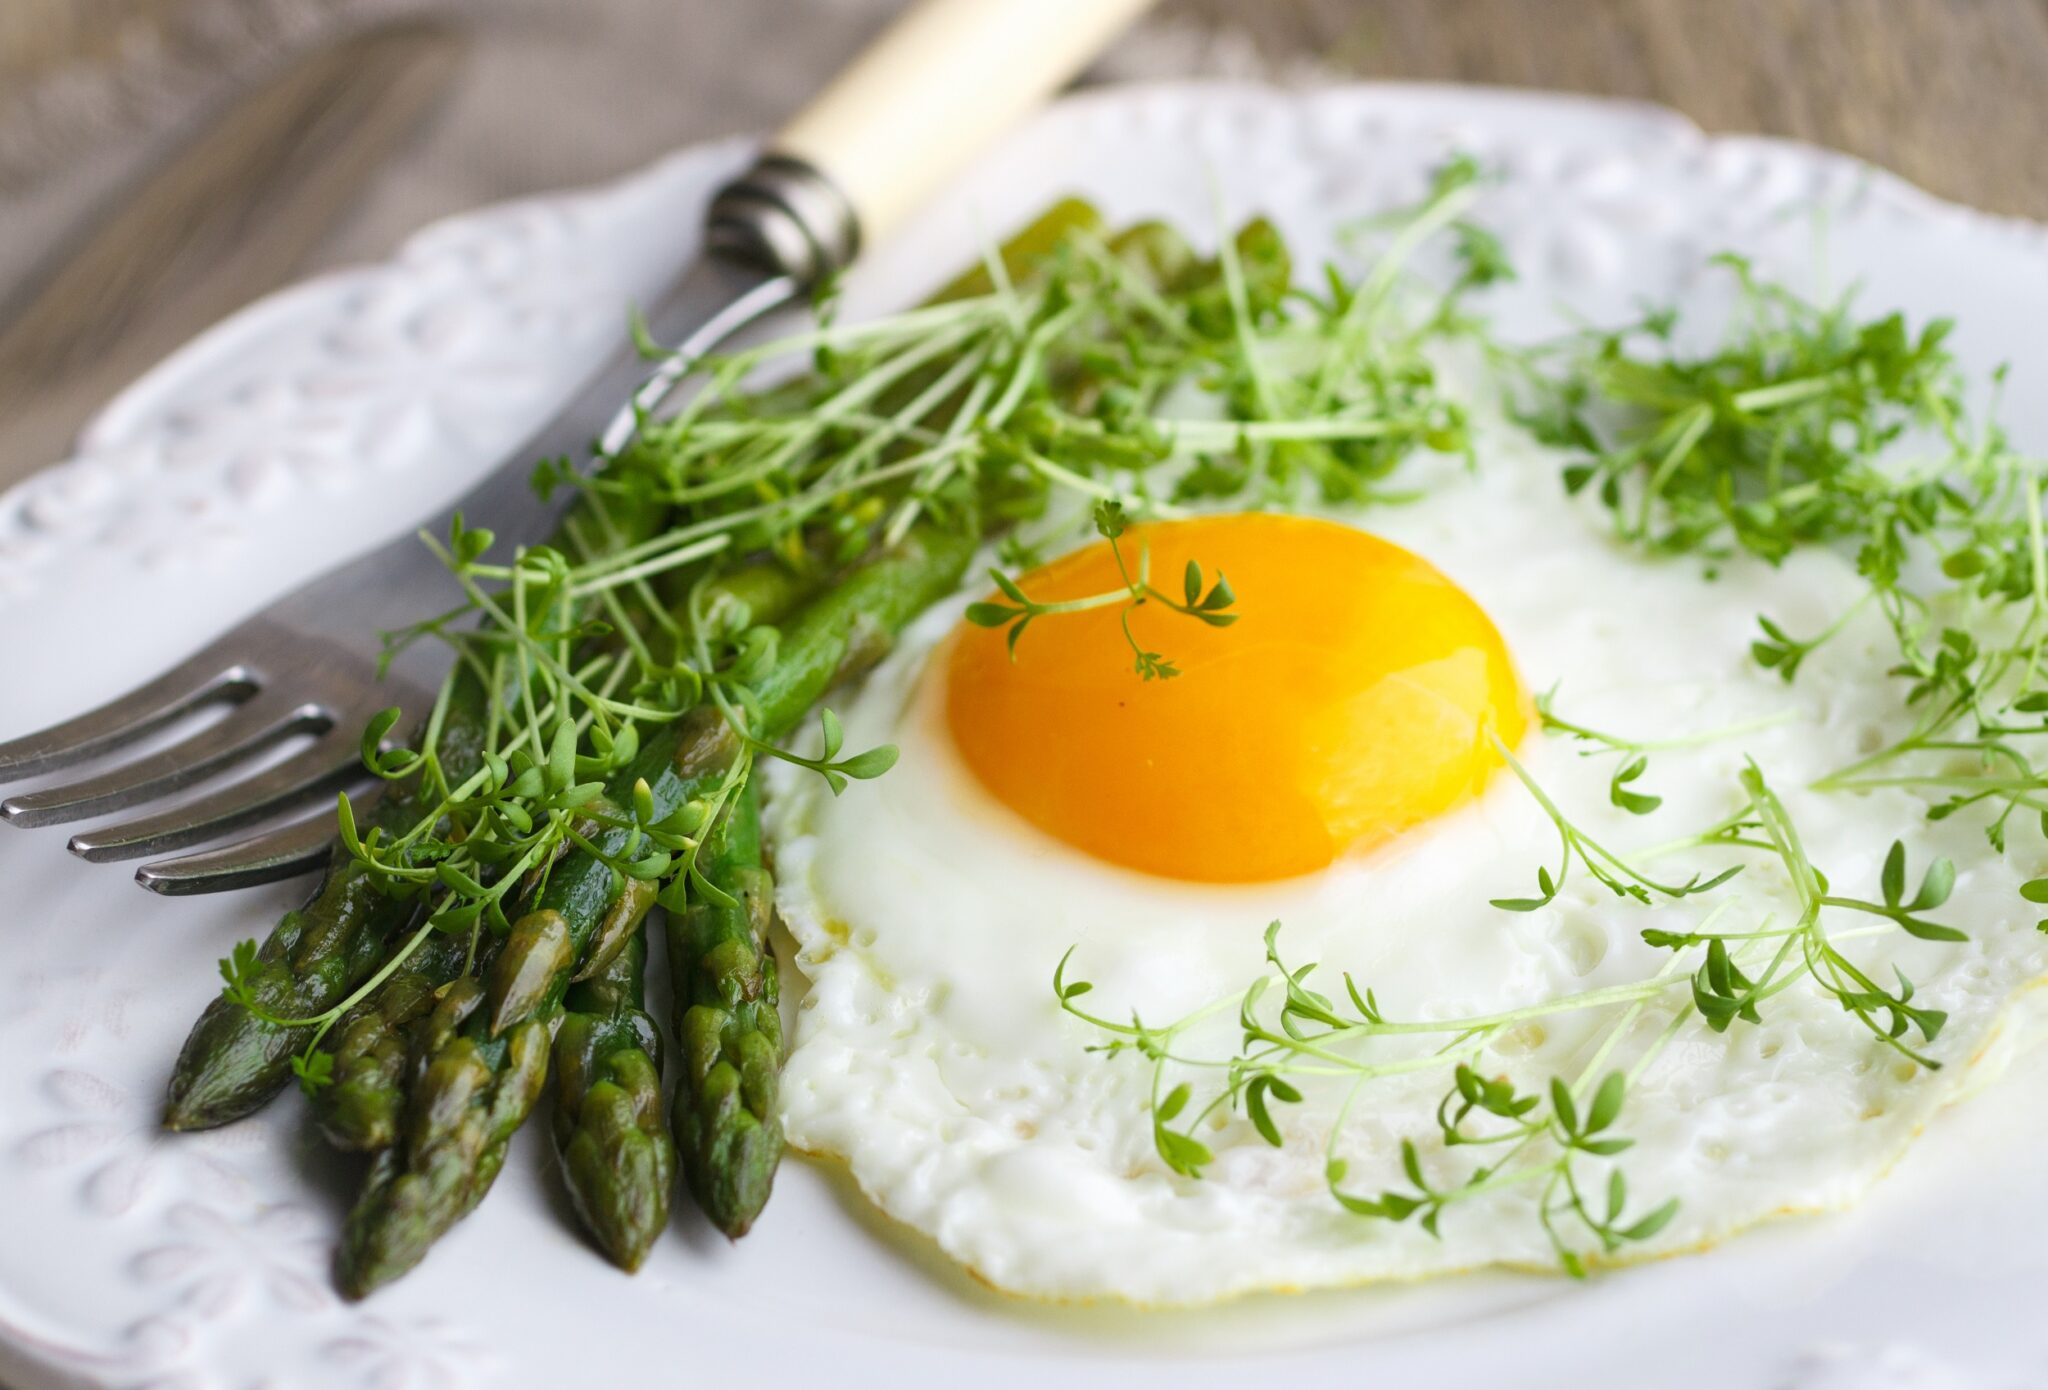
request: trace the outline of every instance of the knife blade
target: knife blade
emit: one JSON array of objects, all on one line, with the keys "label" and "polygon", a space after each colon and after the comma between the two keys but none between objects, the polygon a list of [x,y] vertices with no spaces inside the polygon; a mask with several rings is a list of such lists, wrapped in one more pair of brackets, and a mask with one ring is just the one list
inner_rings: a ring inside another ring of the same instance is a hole
[{"label": "knife blade", "polygon": [[171,156],[114,193],[0,307],[0,489],[69,453],[81,425],[120,388],[210,324],[289,280],[381,165],[435,106],[458,69],[465,44],[462,33],[442,23],[412,18],[376,24],[314,49],[202,118],[174,141]]}]

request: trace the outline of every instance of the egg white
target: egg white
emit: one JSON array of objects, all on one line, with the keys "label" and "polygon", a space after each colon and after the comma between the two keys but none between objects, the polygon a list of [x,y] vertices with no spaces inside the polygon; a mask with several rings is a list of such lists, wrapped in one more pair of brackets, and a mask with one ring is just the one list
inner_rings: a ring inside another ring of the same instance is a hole
[{"label": "egg white", "polygon": [[[1456,1205],[1440,1234],[1345,1213],[1325,1190],[1324,1147],[1344,1092],[1326,1083],[1279,1113],[1286,1144],[1275,1150],[1237,1115],[1202,1136],[1217,1157],[1200,1181],[1173,1175],[1153,1151],[1149,1065],[1087,1051],[1101,1036],[1059,1010],[1050,979],[1067,948],[1097,1010],[1162,1023],[1241,990],[1262,971],[1263,927],[1277,917],[1289,959],[1349,971],[1397,1019],[1480,1014],[1649,977],[1672,962],[1640,939],[1644,927],[1686,930],[1727,902],[1718,931],[1795,921],[1799,909],[1783,872],[1759,860],[1722,891],[1647,908],[1617,899],[1579,870],[1548,908],[1516,915],[1487,900],[1532,893],[1537,866],[1557,863],[1557,833],[1519,783],[1503,772],[1480,799],[1367,858],[1289,883],[1228,887],[1171,883],[1102,864],[1041,834],[989,797],[953,753],[930,657],[972,595],[967,591],[922,619],[861,689],[834,697],[852,748],[894,741],[903,755],[892,773],[832,798],[817,778],[779,765],[769,781],[780,907],[807,982],[784,1089],[786,1128],[799,1148],[844,1159],[867,1196],[994,1285],[1030,1296],[1186,1305],[1253,1291],[1406,1279],[1488,1264],[1557,1267],[1526,1185]],[[1716,1035],[1692,1018],[1634,1083],[1622,1121],[1632,1213],[1678,1196],[1678,1218],[1629,1258],[1697,1247],[1776,1214],[1838,1207],[1860,1196],[1989,1052],[2010,1004],[2048,969],[2048,944],[2016,890],[2048,860],[2038,833],[2021,826],[1998,855],[1969,816],[1929,823],[1924,801],[1903,791],[1822,796],[1806,784],[1904,731],[1886,633],[1872,620],[1819,652],[1790,687],[1748,657],[1759,612],[1795,633],[1819,631],[1863,591],[1851,568],[1830,554],[1798,553],[1778,569],[1736,560],[1707,582],[1696,560],[1650,563],[1617,549],[1557,484],[1557,458],[1501,434],[1476,475],[1445,467],[1423,501],[1343,518],[1425,555],[1491,614],[1532,691],[1558,684],[1561,714],[1624,735],[1665,738],[1780,715],[1781,721],[1732,739],[1656,754],[1642,785],[1665,803],[1640,819],[1608,804],[1611,763],[1553,735],[1531,734],[1521,753],[1532,774],[1587,832],[1623,852],[1686,834],[1737,808],[1744,757],[1757,759],[1837,892],[1873,898],[1884,852],[1901,837],[1919,869],[1944,854],[1960,871],[1942,919],[1970,932],[1967,945],[1923,943],[1889,930],[1843,941],[1874,979],[1904,969],[1925,1006],[1949,1011],[1930,1074],[1883,1048],[1828,995],[1806,982],[1768,1001],[1763,1022]],[[1370,1082],[1334,1144],[1361,1192],[1400,1186],[1400,1141],[1416,1138],[1432,1175],[1470,1166],[1432,1140],[1449,1067]],[[1505,1032],[1475,1063],[1530,1088],[1580,1073],[1615,1012],[1554,1017]],[[1605,1065],[1630,1066],[1690,997],[1681,983],[1644,1011]],[[1226,1007],[1187,1045],[1220,1057],[1231,1051],[1236,1010]],[[1732,861],[1705,853],[1657,861],[1662,878]],[[1853,931],[1876,920],[1829,913],[1831,928]]]}]

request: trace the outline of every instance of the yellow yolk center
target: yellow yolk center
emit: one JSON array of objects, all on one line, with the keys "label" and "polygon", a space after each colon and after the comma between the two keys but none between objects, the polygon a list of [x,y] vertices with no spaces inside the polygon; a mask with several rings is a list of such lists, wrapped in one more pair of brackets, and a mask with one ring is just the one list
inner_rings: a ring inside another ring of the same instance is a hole
[{"label": "yellow yolk center", "polygon": [[[1102,860],[1175,880],[1250,883],[1312,873],[1348,852],[1372,848],[1473,796],[1500,762],[1491,734],[1512,748],[1525,728],[1528,702],[1498,631],[1476,603],[1425,560],[1393,544],[1335,522],[1255,513],[1135,526],[1119,542],[1135,574],[1142,544],[1149,544],[1153,584],[1178,598],[1187,561],[1199,561],[1208,583],[1222,572],[1238,595],[1235,624],[1215,628],[1150,601],[1128,615],[1132,639],[1176,665],[1178,677],[1141,681],[1120,624],[1120,605],[1037,618],[1009,654],[1004,631],[961,625],[946,655],[944,708],[961,756],[990,792],[1039,829]],[[1037,603],[1081,599],[1122,586],[1110,545],[1098,542],[1020,578],[1021,589]]]}]

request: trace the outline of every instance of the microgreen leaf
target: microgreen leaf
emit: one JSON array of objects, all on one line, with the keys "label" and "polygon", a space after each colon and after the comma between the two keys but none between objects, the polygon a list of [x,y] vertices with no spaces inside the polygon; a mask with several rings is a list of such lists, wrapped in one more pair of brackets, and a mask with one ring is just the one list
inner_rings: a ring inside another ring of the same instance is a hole
[{"label": "microgreen leaf", "polygon": [[1881,872],[1881,889],[1885,905],[1894,908],[1899,906],[1904,895],[1906,883],[1905,847],[1902,841],[1894,840],[1888,853]]},{"label": "microgreen leaf", "polygon": [[567,790],[574,782],[577,730],[575,724],[565,721],[558,725],[551,740],[544,773],[544,785],[549,792],[558,793]]},{"label": "microgreen leaf", "polygon": [[1647,769],[1647,756],[1638,754],[1617,769],[1610,782],[1610,800],[1612,804],[1635,815],[1644,815],[1656,810],[1662,803],[1661,797],[1630,790],[1628,785],[1639,779]]},{"label": "microgreen leaf", "polygon": [[348,794],[344,791],[338,794],[337,808],[338,820],[338,832],[345,848],[358,859],[367,858],[366,852],[358,831],[351,803]]},{"label": "microgreen leaf", "polygon": [[377,776],[390,780],[404,778],[420,765],[420,755],[408,748],[388,748],[383,745],[389,733],[401,718],[401,710],[395,706],[375,714],[366,726],[359,745],[360,756],[365,768]]},{"label": "microgreen leaf", "polygon": [[1620,1114],[1625,1094],[1625,1081],[1621,1072],[1612,1072],[1605,1077],[1597,1091],[1586,1120],[1585,1133],[1595,1134],[1609,1127]]},{"label": "microgreen leaf", "polygon": [[1576,1136],[1579,1132],[1576,1104],[1569,1087],[1560,1079],[1553,1079],[1550,1085],[1550,1104],[1558,1124],[1568,1136]]},{"label": "microgreen leaf", "polygon": [[230,955],[219,960],[219,970],[224,981],[223,995],[231,1003],[251,1009],[255,1007],[254,983],[259,967],[259,948],[254,940],[241,940],[232,947]]},{"label": "microgreen leaf", "polygon": [[838,762],[835,767],[846,776],[858,780],[866,780],[879,777],[894,767],[900,756],[898,748],[894,745],[880,745]]},{"label": "microgreen leaf", "polygon": [[314,1096],[333,1082],[334,1054],[318,1049],[291,1057],[290,1068],[303,1093],[309,1097]]},{"label": "microgreen leaf", "polygon": [[1652,1239],[1666,1227],[1676,1215],[1680,1208],[1679,1200],[1672,1197],[1642,1219],[1618,1232],[1622,1239],[1633,1242],[1640,1242]]}]

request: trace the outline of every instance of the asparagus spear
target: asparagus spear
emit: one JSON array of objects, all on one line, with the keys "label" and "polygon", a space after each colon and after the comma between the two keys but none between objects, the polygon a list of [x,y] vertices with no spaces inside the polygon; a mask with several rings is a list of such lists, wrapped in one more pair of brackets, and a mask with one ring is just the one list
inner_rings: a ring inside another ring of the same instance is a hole
[{"label": "asparagus spear", "polygon": [[[562,1068],[577,1089],[561,1091],[560,1115],[583,1118],[589,1142],[565,1134],[560,1141],[573,1199],[606,1251],[629,1269],[637,1267],[665,1220],[675,1165],[673,1146],[659,1124],[659,1072],[647,1054],[635,1059],[622,1055],[610,1061],[610,1076],[601,1078],[594,1066]],[[340,1031],[334,1071],[336,1084],[315,1097],[324,1132],[338,1147],[375,1152],[395,1140],[409,1087],[417,1081],[411,1059],[448,1045],[454,1029],[445,1024],[419,1032],[407,1026],[431,1005],[434,990],[461,970],[442,958],[454,939],[442,939],[390,980]],[[704,616],[721,626],[776,621],[809,592],[812,583],[779,564],[754,564],[721,577],[702,598]],[[630,881],[598,922],[576,989],[609,971],[634,939],[654,897],[654,885]],[[651,1092],[652,1143],[635,1146],[624,1132],[631,1125],[621,1101]],[[573,1039],[567,1046],[622,1043],[629,1032],[616,1024],[592,1035],[572,1010],[558,1036]],[[454,1148],[479,1162],[503,1151],[483,1133],[464,1132]],[[373,1170],[368,1188],[381,1189],[399,1176],[393,1164]],[[479,1200],[487,1181],[470,1183],[461,1207]],[[405,1206],[405,1191],[386,1197],[396,1210]],[[673,595],[679,607],[688,595],[679,585]],[[571,998],[573,1011],[596,1006]],[[432,1226],[442,1217],[430,1212],[422,1224]],[[594,1087],[594,1101],[576,1099]]]},{"label": "asparagus spear", "polygon": [[[668,1205],[676,1184],[676,1145],[662,1119],[662,1071],[659,1067],[659,1035],[643,1004],[648,949],[642,922],[653,905],[655,885],[631,881],[599,927],[592,953],[564,999],[567,1010],[555,1035],[555,1147],[571,1202],[603,1252],[629,1272],[639,1268],[668,1220]],[[721,577],[705,601],[701,616],[716,626],[778,621],[810,591],[806,580],[782,565],[753,565]],[[681,603],[687,592],[678,584],[673,599]]]},{"label": "asparagus spear", "polygon": [[[1029,223],[1007,237],[998,251],[1007,277],[1013,281],[1025,279],[1050,257],[1056,255],[1079,234],[1102,235],[1103,222],[1100,211],[1081,198],[1069,196],[1054,202]],[[997,288],[987,263],[977,263],[962,272],[933,295],[929,303],[941,303],[990,294]]]},{"label": "asparagus spear", "polygon": [[[767,940],[773,909],[772,879],[762,863],[757,790],[750,782],[707,841],[698,866],[703,877],[733,902],[693,901],[685,912],[669,916],[667,935],[681,1069],[670,1113],[686,1180],[698,1205],[717,1228],[735,1240],[744,1235],[765,1205],[784,1146],[777,1102],[783,1049],[776,964]],[[1008,274],[1021,280],[1078,232],[1099,233],[1102,221],[1093,207],[1075,198],[1056,203],[1004,244],[1001,254]],[[976,265],[936,294],[935,302],[989,293],[995,286],[988,267]],[[1127,233],[1111,242],[1112,253],[1132,259]],[[1148,246],[1163,259],[1173,249],[1162,235]]]},{"label": "asparagus spear", "polygon": [[772,881],[762,865],[757,790],[750,781],[707,841],[698,866],[704,878],[733,901],[696,901],[669,919],[667,936],[682,1072],[673,1098],[672,1121],[686,1179],[700,1208],[730,1238],[743,1236],[767,1201],[784,1145],[777,1105],[782,1049],[776,965],[766,936],[773,912]]},{"label": "asparagus spear", "polygon": [[637,1269],[666,1223],[676,1172],[676,1150],[662,1122],[658,1032],[643,1006],[647,944],[641,923],[653,897],[651,885],[629,885],[626,900],[636,904],[635,923],[608,966],[569,987],[553,1050],[554,1137],[566,1185],[580,1217],[606,1255],[628,1271]]},{"label": "asparagus spear", "polygon": [[[338,844],[321,883],[304,907],[288,913],[259,948],[259,967],[252,982],[257,1004],[275,1018],[308,1018],[330,1009],[379,967],[390,946],[415,919],[420,904],[384,893],[366,869]],[[238,1004],[217,996],[202,1012],[181,1049],[169,1083],[164,1125],[173,1130],[206,1129],[241,1119],[269,1100],[289,1079],[291,1058],[309,1042],[311,1028],[278,1026]],[[465,780],[477,768],[487,733],[488,699],[482,680],[460,668],[447,701],[437,750],[450,778]],[[369,822],[389,835],[402,834],[430,809],[417,782],[380,797]]]},{"label": "asparagus spear", "polygon": [[[552,1016],[537,1014],[497,1037],[478,1038],[467,1024],[481,1013],[485,987],[471,976],[450,985],[423,1026],[422,1068],[405,1112],[402,1139],[377,1154],[360,1198],[345,1223],[337,1276],[344,1292],[353,1299],[415,1264],[425,1248],[418,1232],[445,1230],[475,1205],[502,1166],[505,1147],[544,1086]],[[512,936],[546,930],[549,914],[536,913],[516,924]]]},{"label": "asparagus spear", "polygon": [[[523,1044],[536,1026],[544,1033],[560,1010],[563,994],[621,888],[606,860],[579,849],[554,865],[532,910],[518,921],[493,960],[478,1003],[454,1031],[431,1037],[407,1111],[403,1142],[384,1152],[347,1223],[337,1272],[344,1293],[357,1299],[413,1267],[437,1238],[481,1199],[503,1158],[504,1146],[537,1097],[547,1058]],[[837,679],[877,661],[900,626],[955,587],[976,546],[974,539],[919,526],[895,550],[867,564],[806,606],[785,629],[775,664],[754,686],[757,737],[772,738],[786,731]],[[614,803],[629,804],[636,782],[646,781],[658,820],[689,800],[715,793],[743,750],[742,741],[718,711],[707,705],[653,735],[605,790]],[[607,858],[624,853],[630,831],[615,827],[593,841]]]},{"label": "asparagus spear", "polygon": [[[415,918],[414,906],[379,893],[359,864],[338,847],[321,884],[304,908],[287,916],[260,948],[261,971],[254,983],[257,1004],[276,1017],[309,1017],[326,1011],[378,968]],[[307,1043],[311,1030],[277,1028],[239,1007],[216,998],[197,1021],[173,1070],[165,1126],[178,1130],[214,1127],[242,1117],[266,1102],[288,1080],[290,1060]],[[1000,253],[1011,278],[1022,279],[1077,231],[1099,232],[1100,214],[1083,201],[1068,199],[1055,204],[1007,241]],[[721,584],[730,591],[714,594],[714,608],[738,602],[754,610],[754,622],[774,622],[779,609],[801,597],[802,580],[779,566],[761,565],[738,571]],[[456,690],[443,733],[443,758],[459,781],[471,774],[487,703],[481,687]],[[369,821],[392,835],[412,826],[425,811],[410,788],[381,798]],[[612,528],[630,538],[651,534],[657,519],[646,506],[615,501],[623,509]],[[938,293],[936,301],[989,292],[994,285],[986,266],[975,266]],[[685,577],[680,571],[662,583],[667,598],[681,598],[669,585]]]},{"label": "asparagus spear", "polygon": [[378,1152],[396,1141],[404,1104],[407,1065],[414,1027],[436,1007],[442,989],[463,973],[468,944],[462,937],[435,935],[336,1028],[332,1082],[315,1093],[313,1107],[321,1132],[334,1147],[345,1151]]},{"label": "asparagus spear", "polygon": [[[303,908],[288,913],[258,949],[259,969],[251,982],[256,1005],[273,1018],[306,1018],[325,1013],[376,972],[417,917],[421,903],[383,892],[371,874],[340,845],[335,846],[321,883]],[[311,1040],[311,1027],[279,1027],[239,1004],[217,997],[203,1010],[182,1047],[169,1083],[164,1125],[174,1131],[211,1128],[240,1119],[266,1103],[289,1080],[291,1059]],[[444,709],[436,749],[444,773],[453,784],[466,780],[478,769],[489,732],[490,693],[481,677],[459,665]],[[646,500],[614,498],[603,513],[584,505],[573,511],[551,543],[575,549],[574,536],[601,526],[609,543],[624,545],[652,534],[662,520],[662,510]],[[432,792],[418,780],[387,790],[369,810],[364,832],[380,827],[388,837],[405,833],[432,809]]]}]

